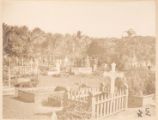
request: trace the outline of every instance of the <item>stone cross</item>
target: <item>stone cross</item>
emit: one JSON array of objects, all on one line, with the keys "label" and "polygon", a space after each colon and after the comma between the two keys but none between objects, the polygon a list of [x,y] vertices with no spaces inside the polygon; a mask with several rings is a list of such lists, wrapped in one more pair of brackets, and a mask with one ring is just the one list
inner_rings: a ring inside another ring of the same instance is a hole
[{"label": "stone cross", "polygon": [[116,78],[119,78],[117,77],[122,78],[123,78],[123,73],[119,73],[115,71],[116,65],[117,64],[113,63],[111,64],[111,68],[112,68],[110,72],[104,72],[103,75],[105,77],[110,77],[111,82],[110,83],[110,93],[113,94],[115,89],[115,82]]}]

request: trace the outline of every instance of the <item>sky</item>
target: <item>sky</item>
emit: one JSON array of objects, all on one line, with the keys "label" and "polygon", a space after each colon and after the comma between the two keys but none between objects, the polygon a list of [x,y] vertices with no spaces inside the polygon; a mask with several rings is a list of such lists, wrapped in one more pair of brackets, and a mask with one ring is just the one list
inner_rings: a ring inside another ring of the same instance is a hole
[{"label": "sky", "polygon": [[40,28],[46,32],[55,33],[60,33],[64,34],[68,33],[72,34],[77,32],[79,29],[83,34],[88,35],[94,37],[121,37],[124,31],[128,30],[130,28],[134,29],[138,35],[148,35],[155,36],[155,5],[154,1],[139,1],[113,2],[108,1],[108,2],[103,1],[101,2],[96,2],[70,1],[66,2],[62,1],[42,1],[36,2],[9,0],[3,3],[3,22],[9,25],[16,25],[20,26],[25,25],[31,30],[36,27]]}]

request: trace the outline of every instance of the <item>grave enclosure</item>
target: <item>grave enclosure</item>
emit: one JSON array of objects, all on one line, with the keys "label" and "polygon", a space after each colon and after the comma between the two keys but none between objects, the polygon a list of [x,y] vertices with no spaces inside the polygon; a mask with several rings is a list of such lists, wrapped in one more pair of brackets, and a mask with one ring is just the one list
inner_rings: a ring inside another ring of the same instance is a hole
[{"label": "grave enclosure", "polygon": [[[79,90],[73,91],[69,91],[68,95],[68,99],[74,102],[79,103],[87,104],[89,107],[88,111],[87,116],[90,115],[90,118],[97,119],[105,118],[106,117],[114,114],[118,112],[120,112],[127,109],[128,101],[128,90],[126,87],[121,89],[116,92],[112,93],[109,93],[103,90],[103,91],[97,88],[84,88]],[[87,110],[83,111],[83,108],[81,112],[87,112]],[[74,109],[73,112],[74,110],[73,114],[77,114]],[[84,106],[86,106],[85,104]]]},{"label": "grave enclosure", "polygon": [[[86,113],[88,110],[87,117],[85,116],[84,120],[85,119],[88,119],[88,117],[91,119],[101,119],[114,114],[118,112],[120,112],[127,109],[128,103],[128,86],[125,82],[124,85],[124,87],[116,90],[115,81],[117,77],[120,77],[122,80],[124,76],[123,73],[119,73],[115,71],[116,64],[114,62],[112,65],[111,63],[111,68],[112,68],[110,72],[104,74],[104,76],[106,76],[110,77],[110,91],[106,90],[108,89],[103,85],[101,89],[99,87],[97,88],[81,88],[77,90],[73,90],[68,92],[68,99],[74,101],[81,103],[86,103],[89,107],[89,109],[84,111],[82,108],[80,112],[78,111],[77,110],[76,114],[84,112]],[[75,114],[75,110],[72,111],[74,111],[73,113]]]}]

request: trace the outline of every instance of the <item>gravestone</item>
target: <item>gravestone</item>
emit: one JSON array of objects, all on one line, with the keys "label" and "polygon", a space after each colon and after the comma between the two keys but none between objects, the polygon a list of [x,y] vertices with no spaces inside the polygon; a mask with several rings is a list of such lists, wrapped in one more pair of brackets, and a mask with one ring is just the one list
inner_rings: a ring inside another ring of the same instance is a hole
[{"label": "gravestone", "polygon": [[110,85],[110,93],[113,94],[115,90],[115,82],[116,78],[119,78],[117,77],[122,78],[123,78],[123,73],[120,73],[116,72],[116,65],[117,64],[113,63],[111,64],[111,68],[112,68],[110,72],[104,72],[103,75],[105,77],[110,77],[110,82],[111,80]]}]

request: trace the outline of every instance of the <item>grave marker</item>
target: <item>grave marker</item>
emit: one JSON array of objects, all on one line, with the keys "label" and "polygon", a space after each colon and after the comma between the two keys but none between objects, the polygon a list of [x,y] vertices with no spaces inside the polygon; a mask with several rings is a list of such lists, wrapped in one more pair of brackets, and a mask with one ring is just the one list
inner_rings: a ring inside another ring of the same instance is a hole
[{"label": "grave marker", "polygon": [[116,78],[120,77],[121,79],[123,77],[123,73],[120,73],[116,72],[115,68],[116,70],[116,65],[117,64],[113,63],[111,64],[111,68],[112,68],[110,72],[104,72],[103,75],[105,77],[110,77],[111,82],[110,83],[110,93],[113,94],[115,89],[115,82]]}]

